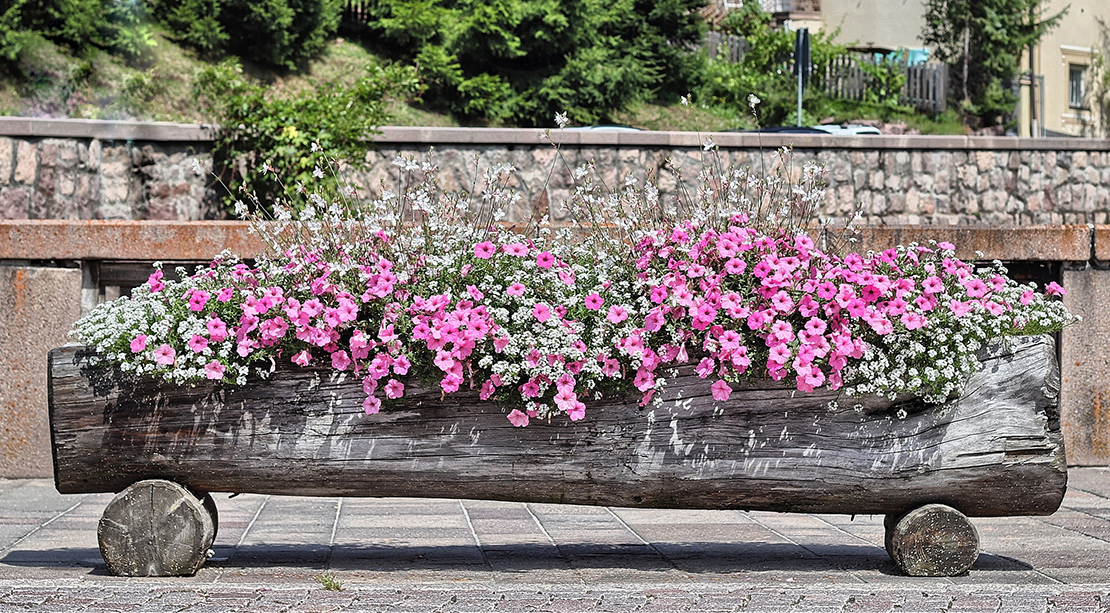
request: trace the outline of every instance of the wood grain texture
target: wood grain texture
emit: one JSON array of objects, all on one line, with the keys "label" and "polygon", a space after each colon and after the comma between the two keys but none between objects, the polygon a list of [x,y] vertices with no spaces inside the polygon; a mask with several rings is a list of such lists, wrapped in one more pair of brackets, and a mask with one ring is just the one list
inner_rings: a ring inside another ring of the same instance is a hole
[{"label": "wood grain texture", "polygon": [[151,479],[134,483],[118,494],[106,507],[98,526],[98,539],[101,552],[110,572],[114,575],[148,577],[193,575],[203,565],[215,536],[215,528],[210,513],[201,500],[179,484],[159,479]]},{"label": "wood grain texture", "polygon": [[714,401],[707,381],[682,372],[671,379],[661,406],[641,408],[632,400],[589,403],[585,420],[574,423],[563,417],[514,429],[504,416],[509,409],[478,401],[476,394],[442,397],[410,383],[404,404],[370,417],[364,414],[359,381],[323,370],[280,368],[271,379],[237,387],[207,383],[180,387],[148,380],[126,383],[108,369],[89,367],[90,351],[79,347],[56,348],[50,355],[50,400],[56,485],[62,493],[118,491],[145,477],[171,479],[200,492],[222,491],[301,495],[448,497],[643,507],[736,509],[843,513],[900,514],[928,503],[945,503],[971,516],[1051,514],[1062,500],[1067,478],[1058,417],[1058,370],[1052,337],[1018,337],[994,346],[959,398],[938,409],[911,399],[896,406],[884,399],[868,398],[859,412],[843,397],[836,412],[826,408],[836,393],[803,394],[767,380],[736,388],[728,402]]},{"label": "wood grain texture", "polygon": [[932,577],[960,575],[968,571],[979,556],[979,533],[965,515],[950,507],[940,504],[929,504],[909,512],[902,516],[888,532],[888,552],[901,571],[910,576],[925,576]]}]

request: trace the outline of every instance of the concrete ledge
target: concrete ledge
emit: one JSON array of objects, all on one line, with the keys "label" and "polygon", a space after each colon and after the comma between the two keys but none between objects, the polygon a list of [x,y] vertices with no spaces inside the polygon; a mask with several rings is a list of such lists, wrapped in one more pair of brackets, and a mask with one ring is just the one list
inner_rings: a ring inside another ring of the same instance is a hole
[{"label": "concrete ledge", "polygon": [[19,137],[81,138],[107,140],[132,141],[179,142],[212,142],[219,126],[209,125],[172,123],[166,122],[145,122],[102,120],[30,118],[21,117],[0,117],[0,135]]},{"label": "concrete ledge", "polygon": [[245,257],[254,257],[264,252],[264,245],[255,235],[248,233],[249,224],[245,222],[106,221],[39,220],[0,221],[0,259],[21,260],[146,260],[187,261],[208,260],[226,248]]},{"label": "concrete ledge", "polygon": [[[263,254],[264,244],[248,231],[249,223],[233,221],[173,222],[142,221],[0,220],[0,260],[143,260],[188,261],[207,260],[226,248],[247,258]],[[858,251],[881,250],[913,242],[924,244],[931,240],[952,242],[957,248],[957,255],[964,259],[974,259],[979,250],[985,259],[1024,261],[1088,261],[1092,252],[1092,230],[1084,225],[1003,228],[975,228],[940,226],[902,226],[861,228],[859,240],[851,248]],[[1104,252],[1110,254],[1110,226],[1099,226],[1094,232],[1103,237]]]},{"label": "concrete ledge", "polygon": [[[975,150],[1014,150],[1103,151],[1110,150],[1110,140],[1086,138],[1039,138],[944,136],[923,135],[879,136],[846,136],[799,134],[765,134],[732,132],[708,133],[665,131],[622,132],[618,131],[568,131],[550,130],[551,141],[566,146],[700,148],[708,140],[723,148],[762,148],[770,150],[789,144],[799,149],[808,149]],[[391,127],[380,127],[382,134],[375,136],[372,141],[380,145],[418,144],[432,146],[437,144],[502,145],[533,146],[544,141],[546,130],[534,129],[432,127]]]},{"label": "concrete ledge", "polygon": [[[798,134],[764,134],[733,132],[711,133],[668,131],[560,131],[554,128],[550,133],[552,141],[567,146],[689,148],[700,148],[707,139],[724,148],[757,148],[774,149],[788,144],[800,149],[920,150],[1008,150],[1110,151],[1110,140],[1087,138],[1036,138],[911,135],[867,136],[845,136]],[[184,142],[211,142],[219,126],[181,123],[11,117],[0,117],[0,136],[29,137],[84,138],[107,140]],[[384,126],[371,140],[377,144],[458,145],[538,145],[547,131],[543,129]]]},{"label": "concrete ledge", "polygon": [[1096,225],[1093,230],[1093,259],[1102,262],[1110,261],[1110,225]]},{"label": "concrete ledge", "polygon": [[931,240],[950,242],[956,246],[957,257],[966,260],[977,259],[976,252],[981,252],[984,259],[990,260],[1025,261],[1086,261],[1091,258],[1092,230],[1086,225],[1056,225],[1003,228],[979,228],[924,226],[878,227],[861,228],[858,250],[880,250],[911,243],[926,244]]}]

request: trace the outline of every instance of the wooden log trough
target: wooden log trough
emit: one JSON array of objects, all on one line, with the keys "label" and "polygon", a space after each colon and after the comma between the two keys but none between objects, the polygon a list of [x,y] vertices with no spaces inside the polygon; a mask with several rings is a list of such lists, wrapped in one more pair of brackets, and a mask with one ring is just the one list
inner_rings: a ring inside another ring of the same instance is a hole
[{"label": "wooden log trough", "polygon": [[584,420],[572,423],[565,416],[515,429],[506,418],[507,408],[480,401],[476,393],[447,395],[410,384],[403,405],[366,416],[360,381],[329,370],[280,366],[268,380],[255,379],[240,387],[207,382],[189,386],[122,377],[112,367],[92,366],[92,351],[75,345],[53,350],[49,358],[49,398],[56,486],[61,493],[121,492],[106,508],[99,530],[101,549],[112,573],[131,575],[191,574],[199,568],[216,532],[216,512],[210,491],[314,496],[436,497],[637,507],[728,509],[887,515],[887,551],[903,571],[915,575],[952,575],[966,572],[978,557],[978,536],[967,516],[1048,515],[1059,507],[1066,487],[1066,468],[1058,415],[1059,371],[1051,335],[994,341],[981,355],[983,368],[969,379],[960,396],[937,408],[912,398],[895,402],[873,396],[857,401],[826,391],[807,395],[770,380],[736,385],[729,401],[714,401],[707,382],[683,368],[670,380],[661,405],[641,407],[631,398],[591,403]]}]

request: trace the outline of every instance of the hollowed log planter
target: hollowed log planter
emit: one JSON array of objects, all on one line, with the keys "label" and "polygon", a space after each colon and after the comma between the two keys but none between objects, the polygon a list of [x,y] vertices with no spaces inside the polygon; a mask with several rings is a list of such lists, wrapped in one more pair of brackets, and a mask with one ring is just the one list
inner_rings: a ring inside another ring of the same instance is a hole
[{"label": "hollowed log planter", "polygon": [[111,368],[90,366],[90,351],[72,345],[51,351],[49,393],[56,487],[62,493],[121,492],[107,507],[99,530],[102,552],[112,572],[133,575],[191,574],[199,568],[215,534],[215,509],[208,491],[314,496],[437,497],[638,507],[728,509],[887,515],[887,551],[903,571],[923,576],[965,573],[978,555],[978,535],[966,516],[1048,515],[1059,508],[1066,486],[1066,470],[1058,417],[1058,369],[1052,337],[1017,337],[994,345],[982,355],[983,368],[969,380],[960,397],[939,408],[911,399],[897,403],[871,397],[859,404],[829,391],[807,395],[770,381],[737,386],[728,402],[714,401],[707,381],[682,371],[669,382],[662,406],[639,407],[633,399],[590,403],[585,420],[571,423],[565,416],[515,429],[504,416],[508,409],[479,401],[476,394],[447,396],[410,385],[403,405],[369,417],[362,411],[360,381],[324,370],[282,367],[268,380],[252,380],[244,388],[208,383],[186,386],[120,378]]}]

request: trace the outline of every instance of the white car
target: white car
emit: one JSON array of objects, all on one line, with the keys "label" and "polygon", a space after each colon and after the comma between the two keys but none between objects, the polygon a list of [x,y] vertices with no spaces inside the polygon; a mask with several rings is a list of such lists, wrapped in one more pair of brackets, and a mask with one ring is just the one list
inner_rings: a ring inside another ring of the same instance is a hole
[{"label": "white car", "polygon": [[843,125],[833,124],[828,124],[824,125],[818,125],[812,126],[814,129],[836,135],[881,135],[881,131],[872,126],[857,124],[847,124]]}]

